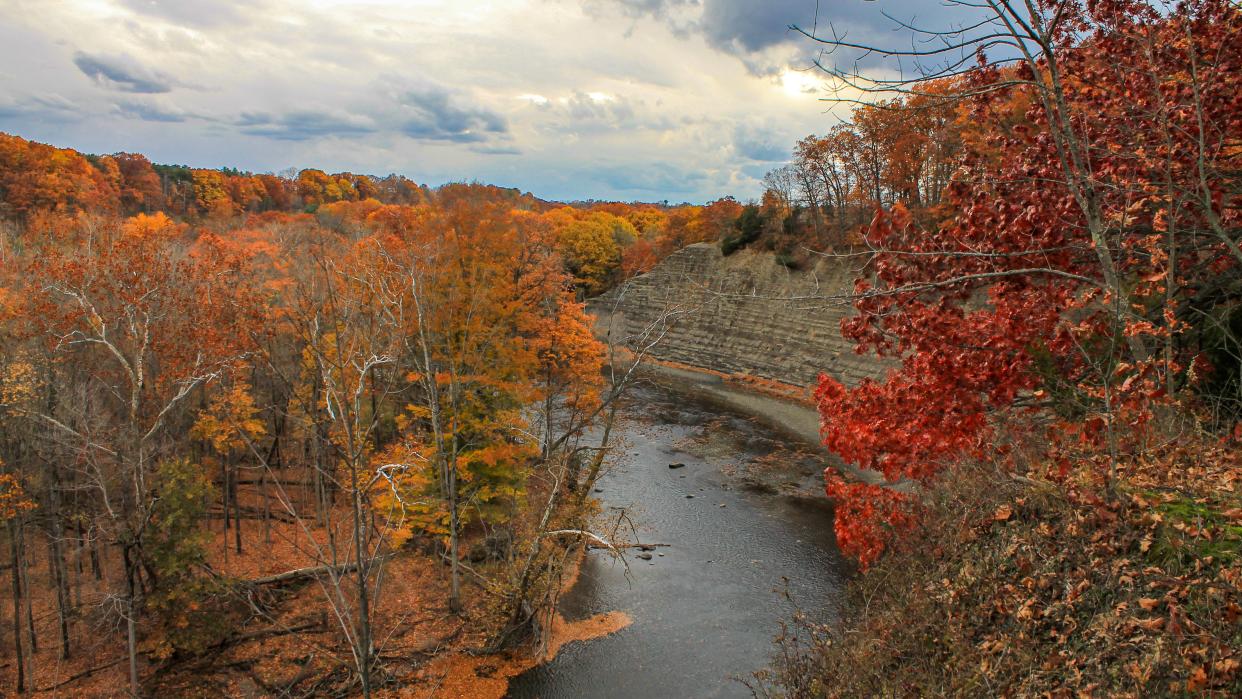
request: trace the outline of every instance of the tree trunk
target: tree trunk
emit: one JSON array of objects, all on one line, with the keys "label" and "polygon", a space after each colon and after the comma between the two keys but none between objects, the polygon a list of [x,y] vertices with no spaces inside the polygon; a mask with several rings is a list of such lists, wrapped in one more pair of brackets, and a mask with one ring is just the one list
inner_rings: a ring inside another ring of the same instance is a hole
[{"label": "tree trunk", "polygon": [[15,519],[9,521],[10,544],[12,575],[13,605],[12,603],[14,650],[17,677],[16,682],[16,691],[22,694],[25,690],[25,658],[22,642],[21,604],[22,600],[22,587],[21,583],[19,546],[20,528]]},{"label": "tree trunk", "polygon": [[229,548],[228,543],[228,533],[230,529],[230,507],[229,470],[226,462],[221,461],[222,481],[221,493],[222,501],[223,523],[223,561],[227,565]]},{"label": "tree trunk", "polygon": [[70,615],[67,567],[64,554],[64,528],[61,516],[60,494],[54,482],[59,481],[60,475],[53,465],[52,470],[53,485],[48,492],[48,512],[50,523],[48,554],[48,564],[50,576],[55,586],[59,629],[61,642],[60,659],[65,661],[70,655],[69,620]]},{"label": "tree trunk", "polygon": [[449,490],[448,497],[450,512],[450,548],[451,570],[451,588],[449,606],[452,612],[457,613],[461,611],[462,607],[460,595],[460,578],[459,533],[460,527],[456,464],[454,460],[449,469]]},{"label": "tree trunk", "polygon": [[92,568],[92,572],[96,581],[99,582],[103,580],[102,565],[99,544],[99,537],[95,535],[91,537],[90,552],[90,556]]},{"label": "tree trunk", "polygon": [[231,496],[234,508],[234,533],[236,552],[239,556],[243,553],[242,544],[242,521],[237,482],[238,475],[237,468],[231,468],[232,479],[230,484]]},{"label": "tree trunk", "polygon": [[369,699],[371,695],[370,671],[372,647],[370,617],[370,602],[368,592],[368,580],[366,560],[367,549],[363,527],[362,506],[362,495],[359,489],[356,465],[352,470],[353,512],[354,540],[359,608],[358,636],[360,675],[363,697]]},{"label": "tree trunk", "polygon": [[271,516],[270,495],[268,491],[266,480],[267,476],[267,469],[264,469],[260,479],[260,487],[263,497],[263,516],[264,536],[265,544],[270,547],[272,542],[271,537]]},{"label": "tree trunk", "polygon": [[23,532],[18,538],[19,550],[19,557],[21,561],[21,569],[22,585],[26,593],[24,600],[25,611],[30,647],[31,659],[29,667],[31,676],[34,676],[34,654],[38,652],[37,638],[34,621],[32,597],[30,593],[31,589],[29,578],[29,563],[27,556],[26,543],[23,528],[18,529]]},{"label": "tree trunk", "polygon": [[130,686],[130,695],[136,699],[141,696],[139,681],[137,661],[136,632],[136,613],[137,609],[136,600],[136,566],[132,559],[133,558],[130,546],[127,542],[123,547],[123,559],[125,571],[127,595],[126,602],[126,617],[127,651]]},{"label": "tree trunk", "polygon": [[62,530],[58,513],[53,518],[53,532],[50,538],[48,550],[49,562],[49,568],[56,589],[58,620],[61,644],[60,653],[60,660],[69,660],[70,652],[69,619],[71,612],[69,608],[69,595],[66,566],[63,553]]},{"label": "tree trunk", "polygon": [[73,570],[73,588],[74,604],[75,608],[81,608],[82,604],[81,591],[85,570],[83,560],[87,556],[86,537],[84,526],[79,519],[76,529],[77,539]]}]

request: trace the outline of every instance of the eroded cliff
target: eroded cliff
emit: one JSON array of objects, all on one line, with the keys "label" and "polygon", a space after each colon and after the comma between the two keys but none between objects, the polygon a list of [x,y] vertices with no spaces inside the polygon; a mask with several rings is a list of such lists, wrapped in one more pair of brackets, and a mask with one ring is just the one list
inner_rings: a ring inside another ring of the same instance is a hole
[{"label": "eroded cliff", "polygon": [[852,289],[858,271],[843,259],[821,259],[812,269],[789,271],[771,253],[743,251],[724,258],[716,244],[703,243],[689,246],[669,256],[650,272],[589,302],[589,310],[598,317],[598,331],[632,348],[656,341],[649,353],[653,358],[722,373],[752,376],[800,386],[811,386],[822,371],[848,384],[879,374],[883,366],[874,357],[855,355],[852,344],[840,336],[840,321],[854,309],[838,298]]}]

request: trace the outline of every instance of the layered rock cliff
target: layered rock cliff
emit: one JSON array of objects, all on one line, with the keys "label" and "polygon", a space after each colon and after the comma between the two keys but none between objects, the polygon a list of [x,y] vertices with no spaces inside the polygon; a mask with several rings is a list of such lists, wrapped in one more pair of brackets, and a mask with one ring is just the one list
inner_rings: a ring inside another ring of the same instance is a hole
[{"label": "layered rock cliff", "polygon": [[789,271],[771,253],[742,251],[725,258],[716,245],[704,243],[689,246],[669,256],[650,272],[589,302],[589,310],[598,317],[598,331],[633,348],[659,338],[649,353],[653,358],[718,372],[753,376],[801,386],[811,386],[822,371],[848,384],[880,373],[882,366],[875,358],[856,355],[851,344],[840,336],[840,320],[854,311],[851,305],[831,298],[851,291],[857,271],[841,259],[821,259],[811,270]]}]

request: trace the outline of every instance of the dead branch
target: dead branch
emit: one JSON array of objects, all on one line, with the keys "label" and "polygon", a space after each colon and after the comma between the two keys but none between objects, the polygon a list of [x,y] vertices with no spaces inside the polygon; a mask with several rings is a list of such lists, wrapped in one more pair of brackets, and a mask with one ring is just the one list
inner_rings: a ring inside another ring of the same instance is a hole
[{"label": "dead branch", "polygon": [[56,684],[37,690],[43,692],[57,690],[67,685],[101,671],[108,669],[124,662],[128,659],[128,656],[122,656],[102,665],[94,667],[78,673]]}]

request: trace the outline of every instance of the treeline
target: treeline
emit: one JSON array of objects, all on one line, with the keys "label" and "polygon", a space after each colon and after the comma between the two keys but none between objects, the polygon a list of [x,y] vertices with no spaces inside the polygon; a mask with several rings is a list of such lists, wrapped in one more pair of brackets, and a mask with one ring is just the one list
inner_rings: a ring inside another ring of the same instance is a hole
[{"label": "treeline", "polygon": [[180,217],[217,218],[252,212],[280,211],[285,212],[313,211],[323,204],[373,199],[386,204],[411,205],[428,201],[428,189],[396,174],[380,177],[347,173],[328,174],[320,170],[305,169],[290,177],[268,174],[252,174],[230,169],[215,170],[152,163],[142,154],[85,155],[74,150],[29,141],[9,134],[0,134],[0,216],[23,219],[42,211],[86,211],[115,213],[122,215],[163,212]]}]

